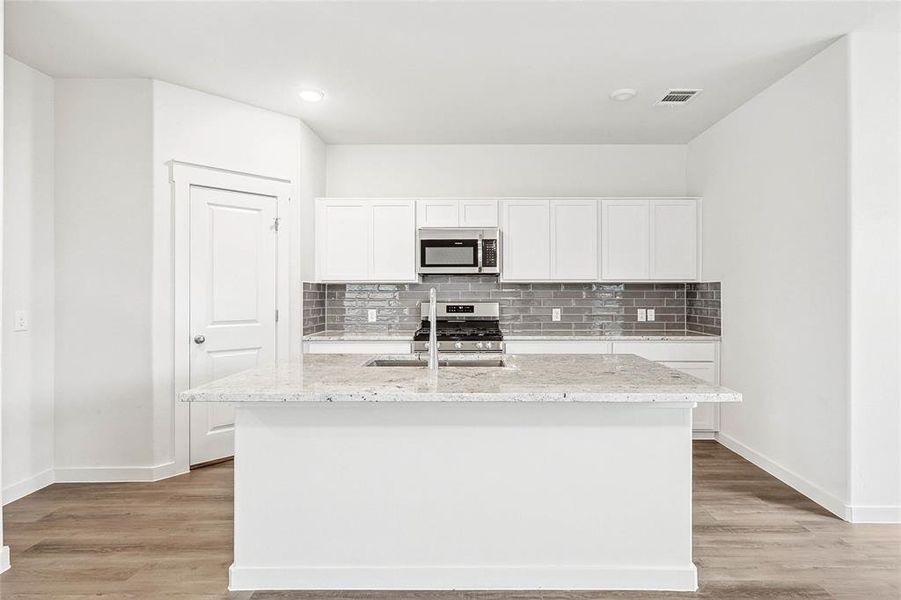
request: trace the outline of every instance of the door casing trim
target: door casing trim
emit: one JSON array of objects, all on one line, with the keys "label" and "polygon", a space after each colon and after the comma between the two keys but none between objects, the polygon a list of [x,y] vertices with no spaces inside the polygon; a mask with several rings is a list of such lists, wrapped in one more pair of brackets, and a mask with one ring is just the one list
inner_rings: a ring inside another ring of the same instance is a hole
[{"label": "door casing trim", "polygon": [[289,206],[293,183],[289,180],[172,160],[168,162],[172,195],[172,246],[173,292],[172,305],[174,318],[173,343],[173,361],[172,428],[175,471],[179,473],[187,472],[190,467],[190,405],[177,401],[178,393],[189,388],[190,380],[190,232],[190,196],[192,185],[275,197],[277,202],[277,214],[280,219],[277,247],[277,307],[280,318],[276,325],[277,344],[276,351],[277,361],[289,358],[290,284],[290,238],[291,234]]}]

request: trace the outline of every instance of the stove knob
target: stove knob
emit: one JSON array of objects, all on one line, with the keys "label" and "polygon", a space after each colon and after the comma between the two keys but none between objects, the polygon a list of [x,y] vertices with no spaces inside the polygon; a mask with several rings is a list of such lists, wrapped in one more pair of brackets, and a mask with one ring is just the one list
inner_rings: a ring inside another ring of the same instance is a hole
[{"label": "stove knob", "polygon": [[490,350],[492,347],[492,341],[491,343],[490,341],[486,343],[488,349]]},{"label": "stove knob", "polygon": [[459,341],[454,344],[455,349],[462,349],[463,345],[461,341],[460,343]]},{"label": "stove knob", "polygon": [[479,350],[483,349],[483,343],[481,342],[477,342],[476,344],[476,348]]}]

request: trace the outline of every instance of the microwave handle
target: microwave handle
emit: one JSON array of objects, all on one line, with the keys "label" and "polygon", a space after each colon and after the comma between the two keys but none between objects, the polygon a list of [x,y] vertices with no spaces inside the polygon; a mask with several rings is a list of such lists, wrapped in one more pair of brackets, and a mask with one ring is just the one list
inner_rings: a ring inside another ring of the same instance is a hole
[{"label": "microwave handle", "polygon": [[483,234],[480,232],[478,236],[477,249],[477,254],[478,272],[481,273],[483,269]]}]

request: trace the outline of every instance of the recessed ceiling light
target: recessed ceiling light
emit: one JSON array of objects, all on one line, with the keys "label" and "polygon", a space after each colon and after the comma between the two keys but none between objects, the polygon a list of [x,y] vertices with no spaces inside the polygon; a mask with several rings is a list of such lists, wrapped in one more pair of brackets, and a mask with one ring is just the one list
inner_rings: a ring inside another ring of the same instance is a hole
[{"label": "recessed ceiling light", "polygon": [[619,102],[625,102],[626,100],[630,100],[635,97],[636,91],[631,88],[624,88],[610,92],[610,98]]},{"label": "recessed ceiling light", "polygon": [[616,101],[626,101],[632,99],[637,94],[636,90],[629,88],[622,88],[614,91],[610,94],[610,98]]},{"label": "recessed ceiling light", "polygon": [[299,92],[299,97],[304,101],[313,103],[321,101],[325,95],[323,91],[315,89],[304,89]]}]

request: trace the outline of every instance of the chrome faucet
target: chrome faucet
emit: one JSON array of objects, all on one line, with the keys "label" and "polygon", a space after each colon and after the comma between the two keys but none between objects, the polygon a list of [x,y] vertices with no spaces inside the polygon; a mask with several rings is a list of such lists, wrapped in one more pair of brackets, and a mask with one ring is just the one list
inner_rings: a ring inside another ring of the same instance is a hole
[{"label": "chrome faucet", "polygon": [[433,286],[429,292],[429,341],[428,348],[429,352],[428,363],[429,370],[438,370],[438,359],[437,324],[437,295],[436,290]]}]

